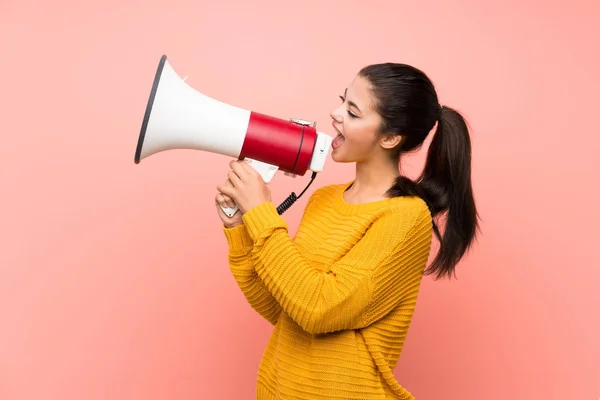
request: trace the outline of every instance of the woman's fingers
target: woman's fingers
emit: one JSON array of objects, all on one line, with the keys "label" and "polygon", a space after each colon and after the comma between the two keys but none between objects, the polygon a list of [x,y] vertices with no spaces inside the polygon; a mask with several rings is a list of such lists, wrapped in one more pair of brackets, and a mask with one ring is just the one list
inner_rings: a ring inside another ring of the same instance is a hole
[{"label": "woman's fingers", "polygon": [[224,207],[231,208],[235,207],[235,202],[228,196],[221,193],[216,194],[216,200],[217,204]]}]

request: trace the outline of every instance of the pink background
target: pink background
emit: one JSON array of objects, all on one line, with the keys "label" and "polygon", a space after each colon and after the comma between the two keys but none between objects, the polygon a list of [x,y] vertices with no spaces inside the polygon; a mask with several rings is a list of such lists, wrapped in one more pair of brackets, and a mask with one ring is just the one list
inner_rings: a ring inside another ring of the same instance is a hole
[{"label": "pink background", "polygon": [[[157,61],[163,53],[189,84],[216,99],[283,118],[315,119],[321,129],[330,132],[328,111],[338,104],[338,96],[363,64],[390,60],[411,63],[425,70],[436,83],[443,103],[463,110],[473,129],[473,179],[484,232],[476,248],[458,268],[458,282],[426,280],[396,377],[420,399],[600,399],[600,263],[598,259],[599,87],[600,8],[595,1],[442,1],[304,1],[298,2],[106,1],[86,2],[1,0],[0,5],[0,105],[2,141],[0,148],[0,400],[253,399],[257,364],[272,328],[246,304],[227,268],[226,244],[213,205],[214,189],[226,176],[228,157],[191,151],[164,152],[134,166],[132,157]],[[352,179],[353,167],[330,162],[313,187]],[[308,177],[293,179],[278,174],[271,185],[275,201],[303,188]],[[306,198],[285,214],[294,234]],[[407,172],[417,173],[423,154],[407,161]]]}]

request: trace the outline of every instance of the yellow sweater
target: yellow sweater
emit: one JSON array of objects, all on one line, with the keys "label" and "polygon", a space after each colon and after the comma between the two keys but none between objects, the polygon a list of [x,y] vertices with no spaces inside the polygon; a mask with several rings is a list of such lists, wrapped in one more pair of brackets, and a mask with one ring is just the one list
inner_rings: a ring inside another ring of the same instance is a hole
[{"label": "yellow sweater", "polygon": [[292,240],[288,234],[286,222],[277,212],[274,203],[265,203],[250,210],[242,216],[244,224],[224,231],[229,244],[229,259],[231,271],[249,304],[275,327],[261,360],[255,397],[260,400],[283,399],[413,399],[412,395],[395,380],[393,370],[399,358],[410,323],[430,250],[432,233],[431,216],[425,203],[419,198],[399,197],[359,205],[346,202],[342,196],[348,184],[326,186],[316,190],[309,200],[296,235]]}]

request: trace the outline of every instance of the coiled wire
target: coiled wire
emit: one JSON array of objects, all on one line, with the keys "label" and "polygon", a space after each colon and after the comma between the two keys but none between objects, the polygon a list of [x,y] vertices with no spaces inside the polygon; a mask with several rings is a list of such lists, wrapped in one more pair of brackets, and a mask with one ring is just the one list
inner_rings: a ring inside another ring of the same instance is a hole
[{"label": "coiled wire", "polygon": [[306,187],[303,190],[297,197],[294,191],[277,207],[277,211],[279,215],[281,215],[291,207],[306,191],[310,186],[315,179],[317,174],[316,172],[312,172],[312,175],[310,180]]}]

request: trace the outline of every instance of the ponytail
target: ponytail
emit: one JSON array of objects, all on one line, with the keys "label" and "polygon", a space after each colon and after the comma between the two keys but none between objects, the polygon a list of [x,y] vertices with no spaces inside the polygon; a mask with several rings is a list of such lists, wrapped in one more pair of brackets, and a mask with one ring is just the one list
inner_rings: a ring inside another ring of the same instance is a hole
[{"label": "ponytail", "polygon": [[442,236],[436,222],[433,226],[434,232],[440,243],[440,249],[434,260],[427,270],[425,274],[435,274],[438,279],[446,275],[450,277],[454,271],[456,265],[467,251],[475,238],[478,227],[478,217],[474,199],[471,181],[471,144],[467,125],[460,113],[450,107],[442,106],[437,128],[429,148],[423,173],[418,181],[419,191],[422,197],[427,203],[434,218],[442,213],[446,212],[446,225]]},{"label": "ponytail", "polygon": [[[423,173],[416,182],[404,176],[399,176],[388,192],[388,196],[416,196],[421,198],[427,203],[433,219],[433,230],[440,244],[438,254],[424,273],[428,275],[436,275],[437,279],[446,276],[451,277],[457,264],[467,251],[475,238],[478,227],[478,218],[471,183],[471,146],[467,124],[461,115],[453,109],[443,106],[441,110],[437,128],[429,148]],[[434,218],[446,212],[446,225],[442,235]]]}]

